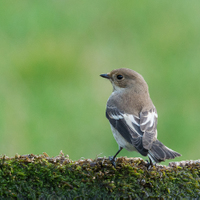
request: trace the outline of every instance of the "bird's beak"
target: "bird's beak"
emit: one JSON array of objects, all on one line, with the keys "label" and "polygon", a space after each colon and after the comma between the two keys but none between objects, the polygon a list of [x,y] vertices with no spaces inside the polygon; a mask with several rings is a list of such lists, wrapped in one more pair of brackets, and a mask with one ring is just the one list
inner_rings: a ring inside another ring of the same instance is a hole
[{"label": "bird's beak", "polygon": [[100,76],[107,79],[111,79],[110,78],[109,74],[101,74]]}]

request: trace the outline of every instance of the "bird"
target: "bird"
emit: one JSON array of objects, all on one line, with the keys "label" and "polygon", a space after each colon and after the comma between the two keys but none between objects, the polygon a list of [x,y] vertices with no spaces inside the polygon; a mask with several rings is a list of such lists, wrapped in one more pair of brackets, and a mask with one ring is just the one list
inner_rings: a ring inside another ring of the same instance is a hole
[{"label": "bird", "polygon": [[115,155],[109,158],[114,167],[116,168],[116,157],[123,148],[129,151],[135,151],[139,152],[143,156],[148,156],[147,165],[148,168],[167,159],[173,159],[182,155],[167,147],[157,139],[157,122],[158,116],[156,108],[153,103],[150,97],[149,93],[148,86],[142,75],[131,69],[125,68],[121,68],[113,70],[109,73],[104,74],[100,74],[100,76],[106,79],[110,80],[113,87],[113,91],[108,99],[106,109],[106,116],[110,123],[111,129],[114,137],[119,147],[119,149]]}]

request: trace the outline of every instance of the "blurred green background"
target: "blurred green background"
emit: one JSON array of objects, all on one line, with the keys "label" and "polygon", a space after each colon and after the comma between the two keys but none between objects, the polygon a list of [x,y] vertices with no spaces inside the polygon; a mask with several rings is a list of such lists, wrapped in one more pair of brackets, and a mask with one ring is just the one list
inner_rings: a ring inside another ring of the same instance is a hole
[{"label": "blurred green background", "polygon": [[[79,1],[41,1],[37,0],[33,1],[0,1],[0,154],[5,154],[13,157],[16,153],[23,154],[31,153],[38,154],[45,152],[51,156],[57,156],[61,150],[72,159],[91,158],[114,155],[118,149],[117,145],[112,135],[109,123],[105,116],[106,102],[113,89],[109,82],[101,78],[99,74],[108,72],[114,69],[123,67],[130,68],[142,74],[149,86],[151,97],[157,109],[159,118],[158,123],[158,139],[166,145],[183,155],[175,161],[195,159],[199,159],[200,143],[200,122],[199,118],[200,108],[200,11],[200,1],[194,1],[127,1],[106,0],[96,1],[91,0]],[[118,156],[141,157],[138,153],[124,150]]]}]

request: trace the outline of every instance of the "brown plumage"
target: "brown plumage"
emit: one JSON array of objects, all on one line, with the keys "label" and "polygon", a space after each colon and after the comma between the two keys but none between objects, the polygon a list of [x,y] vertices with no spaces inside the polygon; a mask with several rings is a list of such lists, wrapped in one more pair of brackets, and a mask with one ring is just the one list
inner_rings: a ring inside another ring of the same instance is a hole
[{"label": "brown plumage", "polygon": [[120,149],[117,153],[112,159],[114,165],[114,160],[117,154],[124,148],[130,151],[136,150],[144,156],[149,156],[151,162],[153,161],[157,163],[165,160],[166,159],[172,159],[178,156],[182,156],[180,154],[164,146],[161,142],[157,140],[157,112],[155,107],[150,97],[147,84],[142,76],[138,73],[130,69],[123,68],[114,70],[107,74],[101,74],[102,77],[109,79],[113,86],[113,91],[107,102],[106,115],[110,123],[113,134],[118,144]]}]

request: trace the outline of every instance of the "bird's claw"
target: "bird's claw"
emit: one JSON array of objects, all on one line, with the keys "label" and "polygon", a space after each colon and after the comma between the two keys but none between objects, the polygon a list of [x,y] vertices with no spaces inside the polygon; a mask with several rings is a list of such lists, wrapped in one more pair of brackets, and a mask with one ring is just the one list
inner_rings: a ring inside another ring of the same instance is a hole
[{"label": "bird's claw", "polygon": [[151,160],[151,158],[149,163],[149,160],[146,160],[147,164],[146,165],[148,171],[152,166],[153,168],[153,164]]},{"label": "bird's claw", "polygon": [[114,167],[116,168],[116,163],[115,162],[116,160],[117,159],[112,156],[109,156],[109,159]]}]

